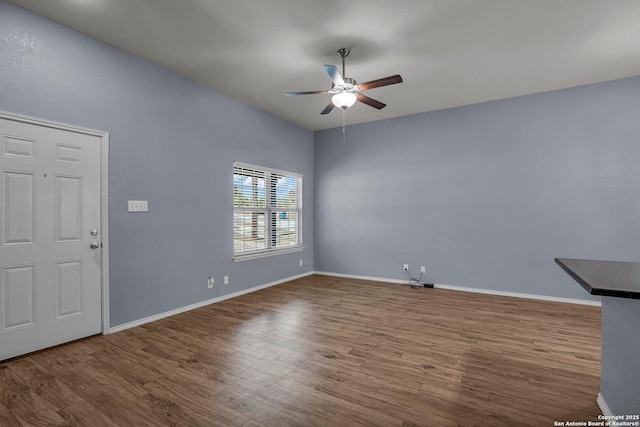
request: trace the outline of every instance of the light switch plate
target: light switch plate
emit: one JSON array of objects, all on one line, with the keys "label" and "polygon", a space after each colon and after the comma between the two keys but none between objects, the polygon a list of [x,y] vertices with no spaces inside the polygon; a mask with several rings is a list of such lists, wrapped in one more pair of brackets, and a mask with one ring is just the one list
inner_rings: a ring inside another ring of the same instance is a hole
[{"label": "light switch plate", "polygon": [[128,203],[128,212],[148,212],[148,201],[144,200],[145,201],[137,200],[129,200]]}]

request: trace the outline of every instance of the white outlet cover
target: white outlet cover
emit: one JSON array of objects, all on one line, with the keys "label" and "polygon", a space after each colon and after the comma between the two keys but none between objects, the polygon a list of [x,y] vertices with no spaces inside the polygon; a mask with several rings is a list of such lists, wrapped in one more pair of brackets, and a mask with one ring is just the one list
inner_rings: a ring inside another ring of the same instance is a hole
[{"label": "white outlet cover", "polygon": [[226,286],[229,282],[229,278],[228,276],[224,276],[224,283]]},{"label": "white outlet cover", "polygon": [[129,200],[128,203],[128,212],[148,212],[148,201],[144,200]]}]

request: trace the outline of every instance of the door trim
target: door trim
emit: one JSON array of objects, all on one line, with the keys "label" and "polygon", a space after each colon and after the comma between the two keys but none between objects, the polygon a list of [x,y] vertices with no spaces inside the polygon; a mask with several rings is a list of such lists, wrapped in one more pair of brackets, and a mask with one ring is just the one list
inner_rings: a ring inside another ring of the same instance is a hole
[{"label": "door trim", "polygon": [[109,211],[108,207],[109,195],[109,133],[107,132],[51,121],[0,110],[0,118],[8,120],[66,131],[88,135],[100,138],[101,150],[100,196],[101,232],[102,236],[101,265],[101,301],[102,335],[110,334],[109,297],[109,219],[108,215]]}]

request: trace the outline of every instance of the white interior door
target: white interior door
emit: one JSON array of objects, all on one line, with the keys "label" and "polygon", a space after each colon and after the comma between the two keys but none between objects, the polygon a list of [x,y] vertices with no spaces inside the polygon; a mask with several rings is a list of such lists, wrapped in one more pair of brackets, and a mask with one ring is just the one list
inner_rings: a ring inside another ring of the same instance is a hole
[{"label": "white interior door", "polygon": [[101,332],[102,326],[101,249],[101,137],[0,117],[0,360],[48,347]]}]

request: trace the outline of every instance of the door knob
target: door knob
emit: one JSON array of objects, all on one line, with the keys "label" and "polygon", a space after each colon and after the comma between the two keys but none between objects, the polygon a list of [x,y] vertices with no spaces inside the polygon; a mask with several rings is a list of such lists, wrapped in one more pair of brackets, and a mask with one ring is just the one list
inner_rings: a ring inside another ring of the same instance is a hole
[{"label": "door knob", "polygon": [[98,242],[93,242],[90,244],[90,248],[92,249],[96,249],[100,248],[101,244]]}]

